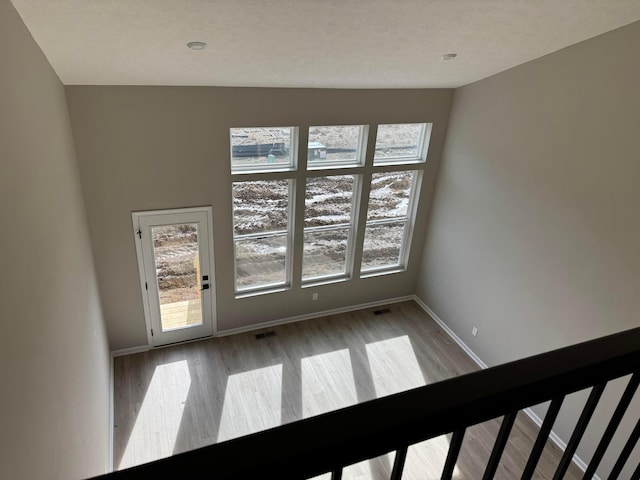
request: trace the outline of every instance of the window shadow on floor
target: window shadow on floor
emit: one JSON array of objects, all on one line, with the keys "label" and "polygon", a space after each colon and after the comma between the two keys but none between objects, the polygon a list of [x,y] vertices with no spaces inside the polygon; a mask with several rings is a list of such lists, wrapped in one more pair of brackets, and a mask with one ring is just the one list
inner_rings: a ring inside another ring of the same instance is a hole
[{"label": "window shadow on floor", "polygon": [[[448,335],[413,302],[388,305],[389,313],[377,315],[369,309],[279,326],[271,329],[164,348],[118,360],[116,371],[116,406],[118,423],[115,450],[115,466],[121,468],[172,455],[388,395],[418,387],[477,370],[477,366]],[[483,471],[500,424],[500,418],[468,429],[453,478],[475,479]],[[404,478],[439,479],[452,435],[444,435],[410,447]],[[343,478],[388,479],[395,459],[392,453],[346,468]],[[535,429],[530,420],[519,415],[515,428],[522,448],[533,442]],[[511,478],[520,467],[507,461],[495,478]],[[271,330],[275,335],[258,335]]]}]

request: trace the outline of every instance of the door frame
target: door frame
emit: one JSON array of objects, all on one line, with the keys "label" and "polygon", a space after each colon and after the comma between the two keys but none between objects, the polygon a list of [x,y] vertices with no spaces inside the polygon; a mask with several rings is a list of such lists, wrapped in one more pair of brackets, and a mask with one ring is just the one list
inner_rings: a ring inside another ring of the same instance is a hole
[{"label": "door frame", "polygon": [[158,210],[138,211],[132,211],[133,235],[136,251],[136,255],[138,267],[138,274],[140,285],[140,291],[143,307],[148,346],[152,348],[159,348],[163,346],[168,346],[173,344],[154,345],[154,339],[152,333],[153,326],[151,316],[150,298],[146,286],[146,274],[144,260],[144,255],[141,237],[139,235],[139,218],[147,216],[190,213],[205,213],[207,220],[207,232],[209,239],[207,247],[209,251],[209,262],[210,282],[211,288],[201,291],[201,294],[209,293],[211,301],[211,317],[212,330],[211,335],[181,342],[176,343],[182,343],[217,335],[217,313],[216,290],[217,285],[215,272],[214,249],[213,226],[213,210],[212,206],[194,207]]}]

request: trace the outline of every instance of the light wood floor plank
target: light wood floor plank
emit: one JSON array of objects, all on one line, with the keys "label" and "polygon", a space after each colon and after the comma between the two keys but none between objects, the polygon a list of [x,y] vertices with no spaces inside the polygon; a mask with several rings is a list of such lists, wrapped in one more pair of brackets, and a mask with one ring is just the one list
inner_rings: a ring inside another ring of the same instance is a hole
[{"label": "light wood floor plank", "polygon": [[[272,328],[276,336],[256,340],[254,332],[158,349],[115,359],[114,386],[115,411],[114,464],[120,469],[361,402],[475,371],[478,367],[439,326],[412,301],[387,306],[391,312],[374,316],[373,308]],[[481,478],[499,428],[501,418],[471,427],[467,430],[454,476],[456,480]],[[408,453],[404,479],[439,480],[451,436],[445,435],[411,447]],[[520,477],[538,428],[521,412],[518,417],[495,479],[512,480]],[[388,479],[395,454],[391,454],[346,468],[344,479]],[[558,447],[548,442],[535,478],[550,479],[561,455]],[[581,478],[578,470],[573,464],[565,479]]]}]

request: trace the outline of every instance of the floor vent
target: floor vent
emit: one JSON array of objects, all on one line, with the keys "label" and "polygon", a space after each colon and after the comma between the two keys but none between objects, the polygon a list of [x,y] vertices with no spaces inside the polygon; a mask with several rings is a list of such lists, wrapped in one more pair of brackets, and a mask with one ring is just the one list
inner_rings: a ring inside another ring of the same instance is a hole
[{"label": "floor vent", "polygon": [[275,331],[267,331],[269,332],[265,332],[257,334],[255,336],[256,339],[261,339],[269,337],[272,337],[276,335]]},{"label": "floor vent", "polygon": [[385,309],[376,310],[373,312],[375,316],[376,315],[380,315],[389,313],[392,311],[388,308],[383,308]]}]

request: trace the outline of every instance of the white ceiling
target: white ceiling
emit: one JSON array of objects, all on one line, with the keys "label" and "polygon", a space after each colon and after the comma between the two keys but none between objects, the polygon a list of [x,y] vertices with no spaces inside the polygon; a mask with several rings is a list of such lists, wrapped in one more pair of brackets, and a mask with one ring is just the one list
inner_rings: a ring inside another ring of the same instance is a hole
[{"label": "white ceiling", "polygon": [[[207,85],[230,86],[384,88],[433,87],[458,87],[640,19],[640,0],[11,0],[64,84],[139,85]],[[190,51],[184,44],[194,40],[208,42],[204,51]],[[440,55],[452,52],[459,54],[454,61],[442,61]]]}]

